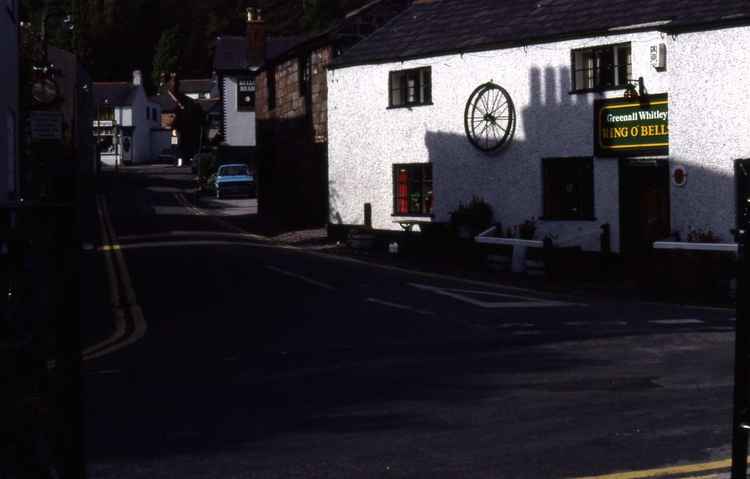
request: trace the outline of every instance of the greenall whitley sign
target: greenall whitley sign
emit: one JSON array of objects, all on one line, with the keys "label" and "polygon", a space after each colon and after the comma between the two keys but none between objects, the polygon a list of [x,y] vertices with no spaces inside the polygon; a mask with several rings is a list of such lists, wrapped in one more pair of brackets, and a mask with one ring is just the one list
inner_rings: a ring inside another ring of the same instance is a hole
[{"label": "greenall whitley sign", "polygon": [[667,93],[633,98],[624,98],[600,100],[595,101],[594,107],[595,119],[594,137],[595,145],[595,155],[601,157],[658,156],[669,155],[668,102]]}]

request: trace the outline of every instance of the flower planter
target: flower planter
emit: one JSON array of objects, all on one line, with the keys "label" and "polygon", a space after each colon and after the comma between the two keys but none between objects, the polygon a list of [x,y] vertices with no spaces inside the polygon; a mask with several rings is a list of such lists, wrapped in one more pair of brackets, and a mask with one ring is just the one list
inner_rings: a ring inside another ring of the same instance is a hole
[{"label": "flower planter", "polygon": [[372,250],[374,247],[376,239],[375,235],[373,233],[357,231],[352,231],[349,236],[349,243],[352,248],[356,250]]},{"label": "flower planter", "polygon": [[731,282],[736,272],[736,258],[734,253],[728,251],[675,249],[658,249],[653,252],[650,280],[647,286],[652,287],[660,293],[671,295],[695,296],[713,299],[726,299],[730,297]]}]

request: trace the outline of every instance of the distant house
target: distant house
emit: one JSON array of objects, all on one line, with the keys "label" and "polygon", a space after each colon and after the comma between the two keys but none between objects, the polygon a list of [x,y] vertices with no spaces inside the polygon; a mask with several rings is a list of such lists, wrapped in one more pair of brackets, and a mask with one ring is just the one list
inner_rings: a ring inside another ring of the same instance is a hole
[{"label": "distant house", "polygon": [[328,75],[328,110],[330,222],[335,225],[362,225],[370,211],[374,228],[399,229],[401,221],[448,222],[453,210],[479,196],[493,207],[496,221],[508,228],[535,220],[537,238],[554,237],[562,244],[598,252],[607,237],[600,233],[611,228],[611,250],[626,254],[647,252],[654,241],[672,236],[689,237],[691,229],[713,232],[722,241],[732,240],[730,230],[747,218],[750,193],[750,118],[750,98],[742,90],[750,70],[750,3],[738,1],[723,2],[646,0],[633,4],[586,0],[491,2],[484,0],[415,1],[409,9],[335,61]]},{"label": "distant house", "polygon": [[[200,106],[204,116],[205,131],[203,131],[203,139],[208,143],[215,139],[220,133],[221,112],[218,91],[212,79],[185,79],[179,80],[179,92]],[[158,95],[151,97],[151,101],[157,103],[161,108],[161,116],[160,120],[162,128],[166,129],[172,132],[179,107],[174,98],[163,88]],[[172,138],[177,138],[176,131]]]},{"label": "distant house", "polygon": [[145,163],[151,161],[164,143],[165,133],[161,126],[161,108],[158,103],[151,101],[147,96],[143,86],[141,72],[135,70],[131,82],[94,82],[95,119],[93,123],[95,136],[99,145],[102,163],[111,165],[133,163]]},{"label": "distant house", "polygon": [[328,87],[327,83],[328,65],[336,58],[404,10],[411,2],[407,0],[375,0],[348,14],[326,30],[291,41],[287,48],[267,53],[265,62],[257,75],[257,99],[256,106],[260,165],[258,195],[260,212],[290,225],[322,225],[326,222],[328,207],[327,151],[328,137]]},{"label": "distant house", "polygon": [[220,101],[219,123],[220,135],[223,141],[220,155],[231,161],[241,161],[255,167],[257,142],[256,129],[256,75],[266,58],[286,49],[295,42],[297,38],[266,38],[265,25],[259,9],[247,8],[247,24],[245,36],[222,35],[217,38],[215,46],[213,68]]},{"label": "distant house", "polygon": [[19,133],[19,47],[18,43],[19,33],[18,5],[17,0],[6,0],[0,14],[0,56],[3,60],[3,79],[0,91],[0,159],[0,202],[16,199],[18,181]]}]

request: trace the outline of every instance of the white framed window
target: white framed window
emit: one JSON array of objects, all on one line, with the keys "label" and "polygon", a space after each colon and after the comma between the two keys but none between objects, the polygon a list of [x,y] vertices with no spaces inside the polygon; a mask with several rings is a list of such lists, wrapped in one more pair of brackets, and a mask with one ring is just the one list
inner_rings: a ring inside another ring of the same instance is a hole
[{"label": "white framed window", "polygon": [[431,67],[424,67],[413,69],[389,72],[389,108],[409,107],[419,105],[428,105],[432,103],[431,92]]},{"label": "white framed window", "polygon": [[572,60],[573,84],[573,91],[586,91],[610,89],[624,89],[628,83],[628,79],[632,77],[632,70],[631,47],[630,43],[625,43],[573,50],[571,54]]}]

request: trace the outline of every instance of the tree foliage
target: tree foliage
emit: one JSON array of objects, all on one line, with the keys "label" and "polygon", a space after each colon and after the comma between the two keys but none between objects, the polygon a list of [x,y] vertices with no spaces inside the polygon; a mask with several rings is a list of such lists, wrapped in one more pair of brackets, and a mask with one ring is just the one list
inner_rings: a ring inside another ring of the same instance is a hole
[{"label": "tree foliage", "polygon": [[[205,77],[211,74],[213,48],[217,35],[245,35],[245,10],[249,5],[262,8],[268,34],[274,36],[294,35],[324,28],[346,12],[365,4],[367,0],[98,0],[21,0],[24,20],[38,26],[46,4],[57,13],[48,20],[48,37],[51,44],[75,52],[87,67],[94,78],[100,81],[128,80],[133,69],[143,70],[145,79],[157,79],[159,73],[151,72],[152,68],[169,68],[169,59],[174,57],[171,31],[184,32],[180,39],[183,56],[178,58],[180,70],[185,77]],[[66,15],[70,15],[74,26],[72,30],[63,21]]]},{"label": "tree foliage", "polygon": [[161,86],[161,82],[162,78],[167,76],[171,73],[178,71],[181,62],[183,45],[183,37],[180,32],[179,27],[175,26],[163,32],[156,46],[152,66],[152,84],[158,87]]}]

